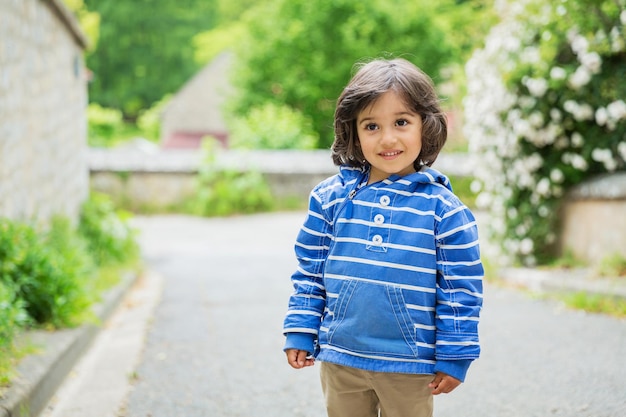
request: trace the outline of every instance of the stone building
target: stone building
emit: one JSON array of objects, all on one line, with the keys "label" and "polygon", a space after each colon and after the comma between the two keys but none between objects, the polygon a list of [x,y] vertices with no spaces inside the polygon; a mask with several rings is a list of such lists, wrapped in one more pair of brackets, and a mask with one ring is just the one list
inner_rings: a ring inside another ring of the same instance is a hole
[{"label": "stone building", "polygon": [[226,146],[228,138],[228,133],[222,110],[224,104],[232,92],[232,87],[228,81],[228,74],[231,67],[232,55],[226,52],[219,55],[202,69],[177,92],[163,110],[161,121],[161,143],[164,148],[176,148],[197,149],[200,145],[202,138],[208,135],[213,136]]},{"label": "stone building", "polygon": [[0,0],[0,216],[35,222],[44,222],[57,213],[76,220],[81,204],[89,193],[89,176],[86,158],[87,142],[86,108],[87,104],[87,80],[83,57],[87,41],[74,17],[61,0]]}]

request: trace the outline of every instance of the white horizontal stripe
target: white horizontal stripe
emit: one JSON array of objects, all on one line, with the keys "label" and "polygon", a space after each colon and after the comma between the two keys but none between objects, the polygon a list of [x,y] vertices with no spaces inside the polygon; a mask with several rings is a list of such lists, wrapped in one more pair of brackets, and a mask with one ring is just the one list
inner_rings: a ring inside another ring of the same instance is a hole
[{"label": "white horizontal stripe", "polygon": [[459,211],[463,211],[467,208],[465,205],[461,205],[443,215],[442,219],[447,218],[459,212]]},{"label": "white horizontal stripe", "polygon": [[[328,223],[328,221],[323,215],[323,214],[315,212],[315,211],[310,210],[309,209],[308,214],[310,217],[314,217],[324,221]],[[321,200],[320,203],[321,205]]]},{"label": "white horizontal stripe", "polygon": [[483,276],[482,275],[474,276],[460,276],[444,275],[444,279],[447,280],[453,281],[458,280],[482,280]]},{"label": "white horizontal stripe", "polygon": [[318,190],[317,190],[320,194],[337,188],[341,188],[345,186],[348,186],[352,184],[356,183],[357,179],[356,178],[349,181],[344,184],[338,181],[331,184],[325,187]]},{"label": "white horizontal stripe", "polygon": [[455,293],[459,293],[459,292],[467,294],[471,296],[479,298],[483,298],[483,295],[479,292],[473,292],[469,290],[461,288],[459,289],[447,289],[439,287],[444,293],[448,293],[450,294]]},{"label": "white horizontal stripe", "polygon": [[388,285],[395,288],[399,288],[411,291],[414,291],[430,293],[436,293],[436,289],[427,287],[423,287],[408,285],[403,284],[391,283],[384,281],[369,279],[353,277],[354,276],[346,276],[334,274],[325,274],[325,278],[331,279],[344,280],[354,280],[362,282],[365,282],[382,285]]},{"label": "white horizontal stripe", "polygon": [[451,341],[439,340],[435,343],[438,345],[462,346],[479,346],[479,342],[471,341]]},{"label": "white horizontal stripe", "polygon": [[323,290],[325,289],[324,285],[318,283],[313,281],[305,280],[293,280],[293,284],[296,285],[294,284],[305,286],[313,286],[319,288]]},{"label": "white horizontal stripe", "polygon": [[322,209],[327,210],[327,209],[345,201],[346,200],[345,196],[344,198],[338,198],[329,202],[326,204],[322,205]]},{"label": "white horizontal stripe", "polygon": [[322,274],[320,273],[315,273],[315,274],[303,269],[299,264],[297,268],[296,267],[297,272],[298,272],[307,277],[313,278],[317,278],[321,279],[322,278]]},{"label": "white horizontal stripe", "polygon": [[301,247],[305,249],[312,250],[328,250],[329,248],[328,246],[322,245],[324,246],[314,245],[306,245],[296,241],[295,246]]},{"label": "white horizontal stripe", "polygon": [[324,262],[324,259],[315,258],[305,257],[304,256],[299,258],[302,261],[315,262],[320,263]]},{"label": "white horizontal stripe", "polygon": [[[391,229],[400,230],[409,232],[425,234],[430,235],[434,235],[434,231],[430,229],[418,228],[414,228],[397,224],[390,223],[392,224],[386,224],[385,226]],[[352,218],[353,219],[339,218],[336,223],[342,223],[359,224],[367,226],[373,226],[371,225],[380,226],[373,223],[365,220]]]},{"label": "white horizontal stripe", "polygon": [[[449,207],[453,204],[443,196],[438,194],[430,194],[418,192],[408,192],[391,188],[381,188],[387,192],[393,192],[393,193],[409,197],[419,197],[430,200],[431,199],[438,199]],[[405,182],[406,185],[411,185],[411,182]],[[403,182],[400,179],[399,183]],[[380,189],[379,187],[375,189]]]},{"label": "white horizontal stripe", "polygon": [[301,230],[305,232],[310,235],[324,237],[330,237],[331,235],[327,233],[324,233],[313,230],[303,226]]},{"label": "white horizontal stripe", "polygon": [[436,309],[434,307],[417,305],[413,304],[406,304],[406,307],[409,309],[417,310],[421,311],[430,312],[434,311]]},{"label": "white horizontal stripe", "polygon": [[466,230],[472,228],[476,226],[476,222],[471,222],[462,225],[458,227],[436,236],[435,235],[436,239],[442,239],[446,237],[454,234],[460,231]]},{"label": "white horizontal stripe", "polygon": [[414,323],[414,328],[418,329],[429,330],[436,330],[436,327],[433,325],[426,325],[422,324]]},{"label": "white horizontal stripe", "polygon": [[312,299],[323,300],[327,299],[323,296],[321,296],[310,294],[303,294],[293,293],[292,295],[295,297],[299,298]]},{"label": "white horizontal stripe", "polygon": [[296,315],[294,314],[303,315],[309,315],[319,317],[323,316],[321,314],[321,313],[309,310],[288,310],[286,314],[287,315]]},{"label": "white horizontal stripe", "polygon": [[415,345],[419,347],[434,349],[435,349],[435,344],[431,344],[420,342],[415,342]]},{"label": "white horizontal stripe", "polygon": [[427,268],[402,264],[388,262],[378,261],[370,259],[353,257],[343,256],[336,256],[332,255],[328,257],[329,260],[333,260],[354,263],[364,264],[390,268],[418,272],[431,273],[431,274],[436,272],[436,270],[431,268]]},{"label": "white horizontal stripe", "polygon": [[295,327],[291,328],[285,328],[283,329],[283,333],[304,333],[317,335],[318,331],[315,329],[308,328],[302,327]]},{"label": "white horizontal stripe", "polygon": [[[410,206],[389,206],[385,207],[386,210],[402,212],[407,212],[415,214],[422,216],[435,216],[434,210],[430,210],[426,211],[416,209]],[[368,207],[380,208],[380,203],[376,202],[372,202],[363,200],[355,200],[353,204]]]},{"label": "white horizontal stripe", "polygon": [[452,250],[461,249],[467,249],[478,245],[480,241],[476,240],[465,244],[457,244],[459,245],[451,244],[445,244],[438,246],[442,249]]},{"label": "white horizontal stripe", "polygon": [[[390,248],[409,251],[419,253],[423,253],[433,255],[437,254],[435,250],[428,249],[420,247],[390,243],[387,243],[383,246]],[[356,238],[343,237],[339,237],[333,240],[337,242],[348,243],[354,243],[367,245],[371,245],[373,243],[369,240]]]},{"label": "white horizontal stripe", "polygon": [[479,318],[475,317],[451,316],[438,316],[439,319],[444,320],[450,320],[469,321],[479,321]]},{"label": "white horizontal stripe", "polygon": [[437,262],[438,265],[455,266],[469,266],[481,264],[481,261],[482,260],[478,259],[473,261],[467,262],[459,261],[453,262],[455,261],[441,261]]}]

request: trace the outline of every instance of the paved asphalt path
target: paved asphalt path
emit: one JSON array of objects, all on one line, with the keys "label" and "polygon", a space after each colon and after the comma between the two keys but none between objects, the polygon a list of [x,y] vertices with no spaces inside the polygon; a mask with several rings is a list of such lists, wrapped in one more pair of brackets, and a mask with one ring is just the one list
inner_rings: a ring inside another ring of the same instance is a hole
[{"label": "paved asphalt path", "polygon": [[[257,417],[325,417],[317,367],[294,371],[287,365],[282,349],[281,325],[291,287],[289,277],[296,265],[293,255],[293,242],[305,214],[299,212],[256,215],[219,219],[203,219],[179,216],[138,217],[134,223],[141,231],[140,241],[148,268],[161,278],[162,292],[151,319],[144,328],[146,335],[127,394],[114,415],[124,417]],[[471,368],[466,382],[450,395],[435,397],[435,417],[535,417],[553,416],[582,417],[626,417],[626,321],[600,315],[592,315],[566,309],[556,302],[539,299],[517,290],[487,285],[481,325],[482,356]],[[72,396],[90,398],[91,393],[78,390]]]}]

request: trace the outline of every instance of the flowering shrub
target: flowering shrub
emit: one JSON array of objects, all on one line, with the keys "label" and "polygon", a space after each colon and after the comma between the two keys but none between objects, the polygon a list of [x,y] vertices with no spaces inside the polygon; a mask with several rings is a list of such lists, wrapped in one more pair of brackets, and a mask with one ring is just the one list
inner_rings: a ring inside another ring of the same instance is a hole
[{"label": "flowering shrub", "polygon": [[504,255],[527,264],[541,263],[554,252],[559,204],[568,188],[596,174],[626,169],[626,0],[563,0],[546,2],[542,0],[500,1],[495,3],[503,18],[490,32],[483,48],[475,52],[467,64],[468,93],[465,99],[465,131],[475,163],[473,190],[478,193],[477,206],[491,208],[490,235],[501,242]]}]

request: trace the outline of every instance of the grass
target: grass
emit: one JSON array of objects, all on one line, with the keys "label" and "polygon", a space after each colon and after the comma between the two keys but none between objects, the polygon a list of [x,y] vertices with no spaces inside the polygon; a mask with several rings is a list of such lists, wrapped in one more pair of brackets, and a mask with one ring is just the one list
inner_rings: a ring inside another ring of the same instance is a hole
[{"label": "grass", "polygon": [[621,318],[626,318],[626,300],[616,297],[612,297],[604,295],[590,294],[583,292],[577,292],[559,296],[558,298],[562,301],[570,308],[581,310],[592,313],[599,313]]}]

